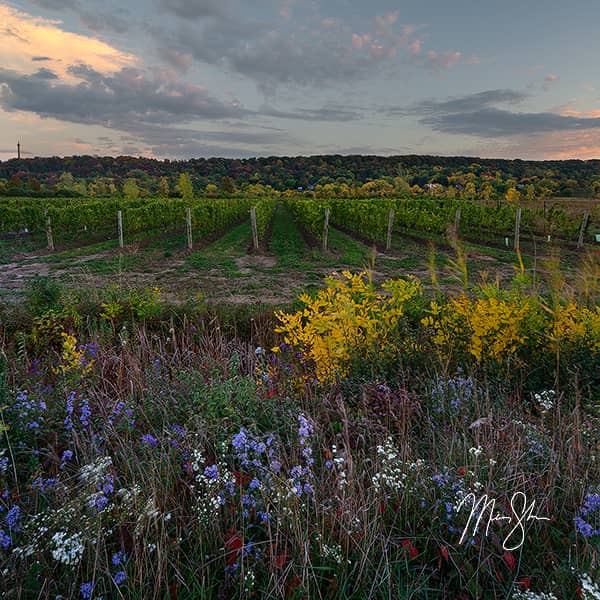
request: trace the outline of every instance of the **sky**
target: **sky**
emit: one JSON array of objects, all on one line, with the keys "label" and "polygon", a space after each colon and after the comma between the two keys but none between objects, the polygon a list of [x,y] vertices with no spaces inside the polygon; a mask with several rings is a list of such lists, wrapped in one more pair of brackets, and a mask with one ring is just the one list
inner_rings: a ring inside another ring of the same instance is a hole
[{"label": "sky", "polygon": [[534,159],[600,158],[600,72],[598,68],[600,3],[587,0],[528,2],[521,0],[419,0],[157,0],[99,1],[81,0],[0,0],[0,160],[13,157],[20,139],[23,157],[83,154],[146,156],[160,158],[287,156],[322,154],[425,154]]}]

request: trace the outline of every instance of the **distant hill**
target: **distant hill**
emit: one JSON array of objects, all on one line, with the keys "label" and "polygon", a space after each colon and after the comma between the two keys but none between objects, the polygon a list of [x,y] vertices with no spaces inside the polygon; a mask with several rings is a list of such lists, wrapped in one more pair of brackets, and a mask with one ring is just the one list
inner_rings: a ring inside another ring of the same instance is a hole
[{"label": "distant hill", "polygon": [[45,157],[26,159],[12,159],[0,163],[0,179],[7,180],[16,175],[24,179],[35,178],[43,182],[69,172],[75,177],[89,180],[98,177],[114,178],[118,183],[129,177],[174,178],[184,171],[190,173],[196,186],[201,186],[210,183],[221,184],[223,177],[230,178],[237,187],[253,182],[269,185],[278,190],[304,188],[317,184],[336,183],[361,184],[371,180],[402,176],[410,185],[424,186],[430,183],[438,183],[445,186],[458,182],[464,177],[476,184],[484,180],[497,183],[509,180],[509,185],[533,183],[537,188],[543,179],[557,196],[588,196],[600,190],[600,160],[535,161],[411,155],[401,156],[343,155],[323,155],[323,156],[271,157],[243,159],[202,158],[172,161],[130,156],[108,157],[91,156]]}]

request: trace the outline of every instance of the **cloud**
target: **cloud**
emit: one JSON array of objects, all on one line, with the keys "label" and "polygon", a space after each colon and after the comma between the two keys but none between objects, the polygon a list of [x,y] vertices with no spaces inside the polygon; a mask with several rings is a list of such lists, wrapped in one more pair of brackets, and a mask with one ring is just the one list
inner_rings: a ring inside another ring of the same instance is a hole
[{"label": "cloud", "polygon": [[261,115],[271,117],[296,120],[313,121],[348,122],[362,118],[363,114],[363,110],[336,105],[330,105],[318,108],[305,109],[300,108],[289,110],[279,110],[264,104],[257,112]]},{"label": "cloud", "polygon": [[147,75],[138,69],[128,68],[113,74],[103,74],[85,64],[69,67],[69,74],[78,81],[73,84],[57,80],[56,74],[44,68],[31,75],[25,75],[12,70],[0,69],[0,107],[7,111],[27,111],[48,118],[54,118],[69,122],[100,125],[128,131],[132,127],[142,123],[184,123],[197,119],[222,119],[242,116],[246,112],[235,102],[225,103],[213,97],[206,89],[193,84],[161,81]]},{"label": "cloud", "polygon": [[60,28],[61,21],[45,19],[21,12],[8,6],[0,5],[0,52],[3,67],[10,67],[23,73],[32,73],[36,67],[33,63],[43,59],[58,76],[74,81],[67,67],[76,62],[86,63],[99,72],[106,73],[116,72],[126,66],[131,66],[137,63],[137,58],[95,38],[65,31]]},{"label": "cloud", "polygon": [[129,29],[129,22],[126,16],[128,13],[119,9],[120,14],[98,11],[94,8],[89,8],[84,3],[79,0],[29,0],[44,9],[51,11],[70,11],[76,14],[84,25],[89,29],[95,32],[106,31],[104,30],[114,31],[118,33],[126,33]]},{"label": "cloud", "polygon": [[549,74],[544,77],[543,88],[547,92],[550,88],[559,78],[557,75],[553,74]]},{"label": "cloud", "polygon": [[253,22],[234,0],[225,1],[161,0],[162,9],[182,18],[175,29],[155,28],[153,33],[159,37],[165,50],[161,53],[162,59],[172,64],[171,55],[183,54],[192,56],[194,60],[242,75],[255,82],[264,94],[273,94],[278,86],[331,87],[373,78],[384,64],[394,69],[401,68],[403,55],[414,66],[434,71],[450,68],[462,60],[462,54],[456,51],[426,51],[424,39],[417,35],[418,26],[400,23],[398,11],[376,16],[366,23],[366,31],[357,31],[344,18],[324,16],[315,12],[303,20],[291,21],[288,15],[296,2],[287,1],[279,5],[280,16],[274,15]]},{"label": "cloud", "polygon": [[[238,119],[266,115],[244,109],[237,101],[224,102],[216,98],[206,89],[200,86],[182,82],[175,77],[160,71],[149,73],[129,67],[114,74],[102,74],[85,65],[70,66],[69,73],[78,83],[67,83],[49,69],[43,68],[30,75],[0,68],[0,110],[78,124],[101,126],[126,133],[129,146],[157,156],[187,157],[200,155],[245,156],[275,153],[278,145],[298,142],[286,131],[270,127],[254,127]],[[320,110],[299,109],[298,113],[280,113],[271,109],[271,116],[286,118],[319,116],[323,119],[334,118],[337,108],[330,107]],[[221,130],[214,130],[216,121],[222,124]]]},{"label": "cloud", "polygon": [[198,19],[210,17],[223,17],[227,12],[228,3],[227,0],[160,0],[160,6],[165,11],[183,19]]},{"label": "cloud", "polygon": [[418,42],[418,46],[415,46],[411,61],[412,63],[433,71],[438,71],[450,69],[456,65],[461,61],[462,55],[460,51],[453,51],[439,52],[431,50],[423,53],[421,51],[421,45],[419,40],[415,40]]},{"label": "cloud", "polygon": [[470,95],[442,100],[427,100],[406,109],[394,108],[384,111],[390,116],[408,116],[413,115],[419,117],[419,122],[435,131],[444,133],[475,136],[485,138],[495,138],[565,131],[574,131],[600,128],[600,117],[573,116],[550,112],[515,112],[502,106],[518,104],[527,98],[526,94],[512,90],[491,90]]}]

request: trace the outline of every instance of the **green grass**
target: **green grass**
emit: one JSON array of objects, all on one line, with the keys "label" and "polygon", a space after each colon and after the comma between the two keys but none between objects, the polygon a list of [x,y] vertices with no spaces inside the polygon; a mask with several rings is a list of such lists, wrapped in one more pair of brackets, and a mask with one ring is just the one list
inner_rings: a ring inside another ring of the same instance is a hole
[{"label": "green grass", "polygon": [[221,271],[224,276],[233,277],[241,277],[245,275],[239,271],[234,259],[246,255],[251,239],[251,228],[249,220],[244,222],[230,230],[217,240],[199,251],[191,254],[187,259],[185,264],[179,269],[186,271],[193,269],[204,271],[216,270]]},{"label": "green grass", "polygon": [[275,212],[272,227],[271,237],[269,241],[269,252],[273,253],[277,258],[277,266],[281,268],[296,268],[305,261],[307,255],[308,249],[300,232],[289,210],[284,205],[278,205]]}]

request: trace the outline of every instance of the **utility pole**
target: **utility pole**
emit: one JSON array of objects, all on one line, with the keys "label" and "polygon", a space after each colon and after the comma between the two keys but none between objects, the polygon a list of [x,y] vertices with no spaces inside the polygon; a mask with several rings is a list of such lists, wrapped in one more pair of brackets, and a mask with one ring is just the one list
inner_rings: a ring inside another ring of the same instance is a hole
[{"label": "utility pole", "polygon": [[19,140],[17,144],[18,157],[19,161],[21,158],[21,147],[20,142]]}]

